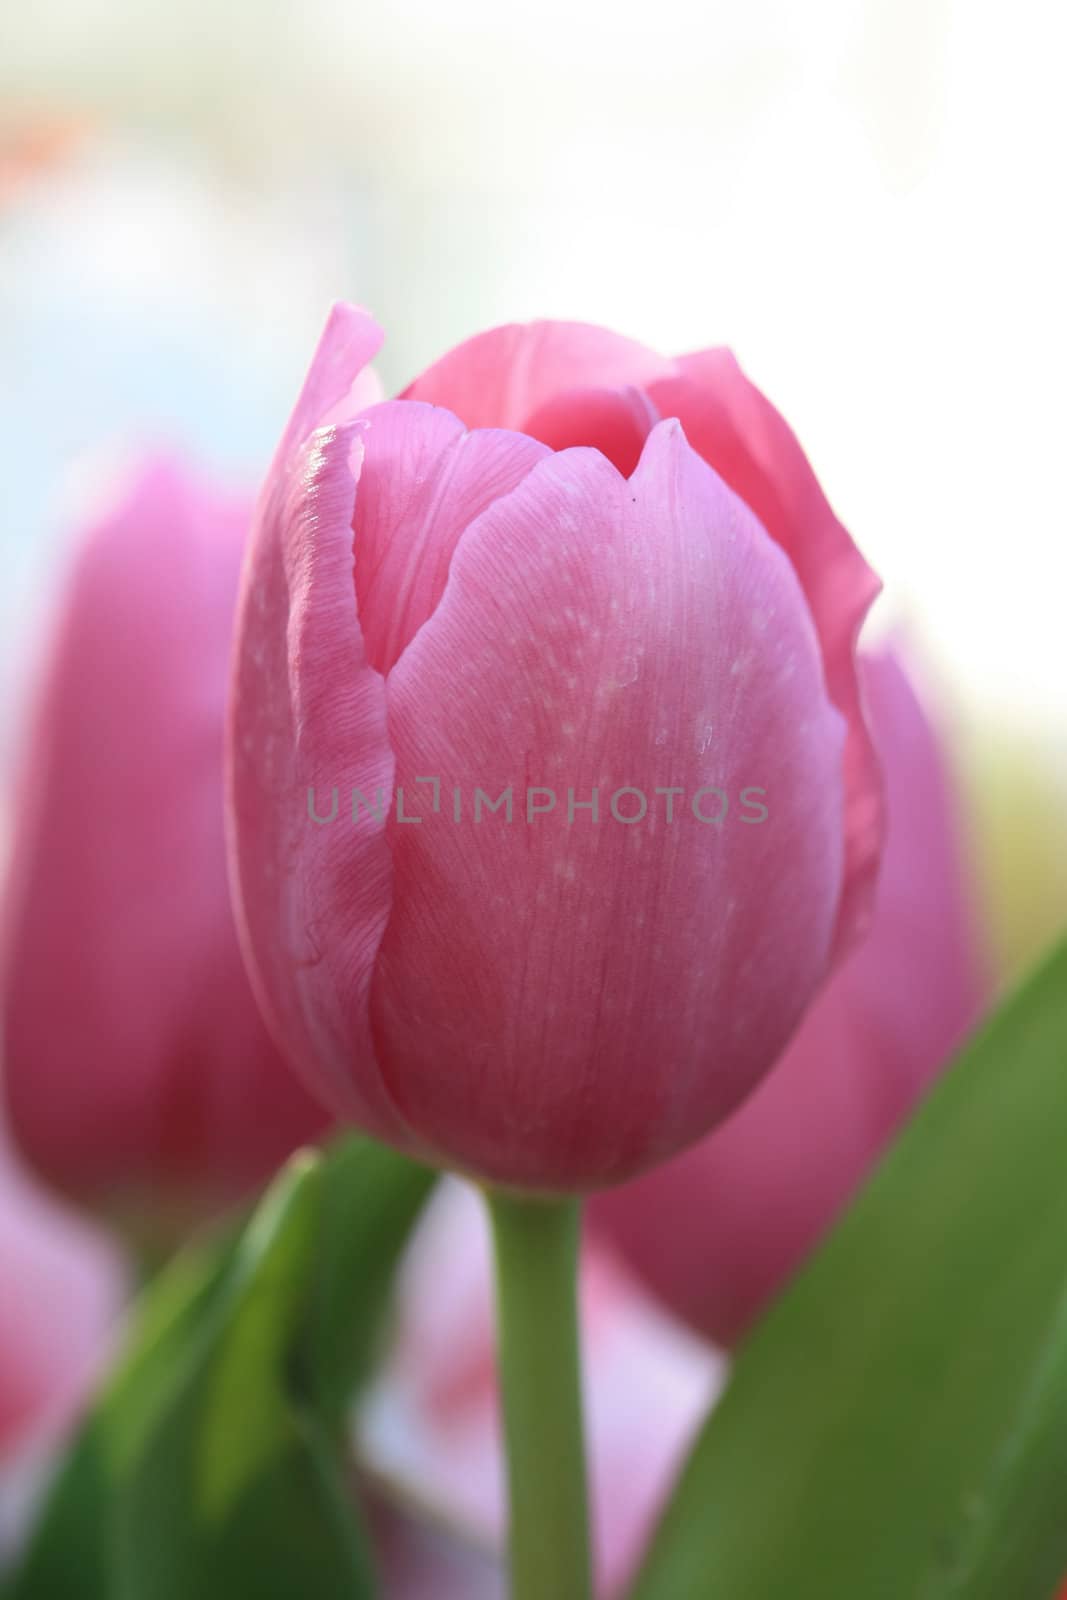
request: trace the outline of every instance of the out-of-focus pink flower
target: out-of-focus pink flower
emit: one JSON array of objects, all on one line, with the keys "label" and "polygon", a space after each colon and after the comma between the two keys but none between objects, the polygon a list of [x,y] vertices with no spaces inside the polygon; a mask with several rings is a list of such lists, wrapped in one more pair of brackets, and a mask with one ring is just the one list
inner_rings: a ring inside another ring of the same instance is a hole
[{"label": "out-of-focus pink flower", "polygon": [[119,1253],[104,1234],[39,1191],[17,1167],[0,1128],[0,1535],[0,1560],[19,1534],[29,1510],[43,1458],[69,1425],[110,1352],[125,1289],[125,1272]]},{"label": "out-of-focus pink flower", "polygon": [[833,1221],[979,1013],[986,983],[965,879],[955,799],[938,741],[895,655],[884,653],[863,659],[863,677],[874,732],[887,777],[888,838],[874,919],[867,940],[850,956],[810,1012],[780,1063],[729,1123],[687,1153],[636,1182],[595,1198],[592,1215],[597,1226],[610,1233],[629,1261],[674,1311],[724,1345],[737,1340]]},{"label": "out-of-focus pink flower", "polygon": [[333,1107],[363,1128],[429,1159],[527,1188],[568,1191],[619,1180],[671,1154],[723,1119],[753,1088],[783,1047],[863,910],[880,842],[879,786],[857,694],[852,644],[876,582],[828,506],[787,426],[721,351],[671,363],[601,330],[563,324],[499,330],[454,351],[396,401],[361,412],[351,388],[382,336],[366,313],[335,309],[260,500],[241,604],[229,746],[233,860],[247,955],[263,1006],[290,1055]]},{"label": "out-of-focus pink flower", "polygon": [[122,502],[91,529],[77,555],[28,736],[26,757],[14,803],[12,853],[4,919],[3,1068],[13,1133],[27,1159],[59,1189],[104,1203],[199,1212],[229,1201],[263,1178],[326,1120],[283,1063],[259,1015],[243,968],[229,902],[223,830],[222,733],[234,605],[249,506],[196,483],[176,465],[160,460],[144,469]]},{"label": "out-of-focus pink flower", "polygon": [[[491,1257],[483,1210],[472,1189],[450,1182],[436,1196],[401,1270],[397,1323],[387,1366],[364,1403],[359,1429],[360,1449],[370,1468],[406,1496],[479,1539],[488,1549],[501,1550],[507,1514],[497,1394]],[[603,1593],[615,1593],[632,1570],[691,1440],[722,1380],[722,1362],[658,1309],[594,1242],[583,1251],[581,1286],[585,1395],[596,1555]]]}]

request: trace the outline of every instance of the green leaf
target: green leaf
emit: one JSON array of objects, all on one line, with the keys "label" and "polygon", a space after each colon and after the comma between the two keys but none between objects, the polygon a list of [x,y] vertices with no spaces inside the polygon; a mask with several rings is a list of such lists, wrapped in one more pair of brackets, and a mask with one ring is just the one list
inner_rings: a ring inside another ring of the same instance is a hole
[{"label": "green leaf", "polygon": [[1003,1009],[942,1081],[834,1232],[739,1354],[728,1389],[699,1439],[633,1590],[634,1600],[722,1597],[732,1600],[1049,1600],[1067,1564],[1067,944]]},{"label": "green leaf", "polygon": [[296,1158],[270,1192],[237,1248],[222,1294],[213,1305],[176,1386],[154,1424],[117,1501],[116,1538],[116,1600],[185,1600],[248,1591],[269,1600],[295,1594],[357,1600],[374,1592],[369,1563],[341,1486],[341,1463],[335,1451],[321,1449],[316,1419],[305,1412],[289,1385],[288,1356],[311,1295],[323,1195],[322,1164],[318,1157]]},{"label": "green leaf", "polygon": [[362,1139],[348,1139],[326,1155],[300,1154],[279,1176],[240,1238],[184,1253],[155,1281],[139,1307],[128,1347],[55,1480],[39,1523],[6,1592],[10,1600],[58,1600],[75,1593],[83,1600],[228,1600],[245,1593],[267,1600],[359,1600],[373,1593],[372,1572],[346,1472],[342,1426],[346,1404],[368,1367],[397,1259],[434,1175]]},{"label": "green leaf", "polygon": [[115,1592],[114,1524],[120,1484],[135,1470],[154,1423],[173,1394],[188,1354],[192,1354],[210,1301],[222,1285],[232,1252],[229,1242],[218,1240],[207,1246],[192,1246],[175,1259],[140,1302],[125,1352],[57,1471],[38,1521],[2,1591],[6,1600],[60,1600],[75,1593],[82,1600],[111,1600]]},{"label": "green leaf", "polygon": [[316,1406],[328,1417],[340,1413],[373,1365],[396,1261],[438,1175],[369,1139],[353,1137],[334,1146],[324,1170],[325,1198],[314,1299],[302,1357]]},{"label": "green leaf", "polygon": [[49,1492],[46,1514],[37,1524],[15,1567],[0,1584],[4,1600],[62,1600],[66,1596],[78,1596],[80,1600],[108,1600],[111,1593],[111,1558],[107,1529],[111,1494],[95,1421],[82,1430],[58,1471]]}]

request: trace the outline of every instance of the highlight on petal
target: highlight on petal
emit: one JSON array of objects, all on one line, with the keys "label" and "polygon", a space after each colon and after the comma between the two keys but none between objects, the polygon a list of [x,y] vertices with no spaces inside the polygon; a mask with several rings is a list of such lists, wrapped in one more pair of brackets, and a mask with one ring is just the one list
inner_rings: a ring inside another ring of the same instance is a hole
[{"label": "highlight on petal", "polygon": [[[362,448],[352,423],[317,430],[288,457],[279,457],[257,511],[239,607],[228,739],[227,797],[234,898],[249,969],[263,1011],[282,1047],[338,1112],[347,1112],[371,1131],[396,1138],[401,1125],[378,1076],[367,1005],[371,972],[390,905],[391,873],[384,818],[392,802],[393,760],[387,733],[383,679],[368,662],[357,615],[353,587],[352,514]],[[354,818],[346,814],[354,792],[365,798]],[[339,825],[316,822],[328,814],[345,807]]]},{"label": "highlight on petal", "polygon": [[[542,459],[511,494],[495,502],[461,537],[441,602],[388,675],[388,722],[401,787],[437,774],[445,801],[417,827],[389,822],[395,894],[370,993],[374,1038],[394,1103],[430,1149],[509,1182],[561,1189],[601,1184],[663,1157],[729,1113],[779,1053],[824,972],[841,890],[842,722],[826,697],[813,623],[791,566],[750,511],[690,449],[676,422],[656,427],[629,482],[595,450],[570,450]],[[735,798],[758,787],[769,810],[765,826],[712,826],[689,810],[693,795],[716,788]],[[454,821],[452,787],[472,805],[475,788],[494,801],[509,788],[522,807],[532,786],[554,790],[557,804],[532,822],[495,813]],[[640,790],[649,809],[638,827],[606,815],[619,789]],[[605,816],[595,823],[587,806],[596,788]],[[668,822],[666,789],[685,795]]]},{"label": "highlight on petal", "polygon": [[414,380],[403,393],[402,399],[426,401],[447,407],[461,417],[469,428],[492,427],[526,429],[527,419],[565,390],[646,385],[671,373],[673,364],[650,349],[605,329],[585,323],[547,320],[499,326],[457,345]]},{"label": "highlight on petal", "polygon": [[675,364],[678,375],[654,380],[648,392],[663,415],[679,417],[693,446],[749,506],[792,562],[811,608],[820,639],[829,695],[848,722],[845,759],[846,808],[845,813],[846,871],[834,950],[840,955],[868,922],[884,831],[884,807],[880,771],[863,712],[855,656],[857,635],[881,584],[830,507],[797,440],[785,420],[747,377],[729,351],[716,349],[680,358]]},{"label": "highlight on petal", "polygon": [[372,316],[361,307],[338,301],[332,307],[275,458],[275,471],[317,427],[350,420],[357,412],[379,401],[382,394],[380,382],[368,366],[383,342],[383,332]]}]

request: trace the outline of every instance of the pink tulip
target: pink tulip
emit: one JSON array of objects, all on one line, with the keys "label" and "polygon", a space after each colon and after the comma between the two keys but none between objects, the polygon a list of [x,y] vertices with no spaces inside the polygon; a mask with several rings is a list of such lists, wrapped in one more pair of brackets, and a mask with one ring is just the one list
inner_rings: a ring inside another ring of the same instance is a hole
[{"label": "pink tulip", "polygon": [[260,499],[242,593],[229,743],[232,856],[245,949],[262,1006],[292,1059],[335,1110],[364,1129],[428,1159],[520,1187],[567,1192],[626,1178],[693,1141],[733,1110],[775,1060],[864,911],[879,848],[880,793],[854,675],[853,642],[876,583],[827,504],[788,428],[721,351],[671,363],[601,330],[561,324],[498,330],[455,350],[395,401],[364,410],[351,388],[382,337],[365,312],[335,309]]},{"label": "pink tulip", "polygon": [[869,936],[844,964],[807,1017],[781,1062],[728,1124],[680,1157],[635,1183],[596,1198],[591,1216],[620,1245],[627,1259],[675,1312],[722,1344],[734,1343],[802,1261],[844,1206],[977,1016],[983,996],[983,974],[961,861],[955,800],[938,742],[896,658],[887,653],[863,660],[863,680],[887,780],[888,838],[877,904]]},{"label": "pink tulip", "polygon": [[4,1071],[13,1132],[25,1154],[55,1185],[74,1195],[120,1206],[150,1199],[157,1212],[201,1211],[237,1198],[323,1125],[323,1116],[297,1084],[266,1033],[243,970],[229,901],[223,831],[222,732],[234,604],[249,507],[192,482],[177,466],[161,462],[145,469],[122,504],[91,529],[77,554],[34,718],[13,816],[13,848],[4,924]]}]

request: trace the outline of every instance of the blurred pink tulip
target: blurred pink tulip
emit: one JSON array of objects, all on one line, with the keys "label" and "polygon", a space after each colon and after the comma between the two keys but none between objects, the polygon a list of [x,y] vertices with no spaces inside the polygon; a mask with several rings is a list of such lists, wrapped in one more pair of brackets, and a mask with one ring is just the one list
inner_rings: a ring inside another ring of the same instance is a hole
[{"label": "blurred pink tulip", "polygon": [[[370,1469],[405,1502],[422,1507],[491,1551],[503,1550],[506,1500],[497,1389],[491,1260],[485,1217],[472,1189],[446,1183],[434,1198],[401,1271],[396,1324],[387,1364],[364,1403],[359,1426],[360,1451]],[[584,1375],[594,1528],[600,1592],[615,1594],[632,1571],[692,1438],[722,1382],[722,1362],[664,1314],[593,1241],[582,1251],[581,1294],[585,1351]]]},{"label": "blurred pink tulip", "polygon": [[636,1182],[595,1198],[591,1218],[620,1245],[627,1260],[674,1311],[723,1345],[735,1342],[816,1244],[978,1016],[986,986],[965,879],[955,801],[940,746],[897,659],[887,652],[863,660],[863,681],[887,778],[888,836],[878,898],[869,936],[831,981],[774,1071],[729,1123],[688,1152]]},{"label": "blurred pink tulip", "polygon": [[[722,351],[671,362],[596,328],[549,324],[498,330],[455,350],[395,401],[364,410],[352,389],[382,336],[365,312],[335,309],[258,505],[240,610],[228,760],[232,855],[246,953],[265,1012],[309,1082],[352,1123],[426,1158],[520,1187],[571,1192],[628,1177],[700,1137],[748,1095],[779,1053],[863,914],[880,846],[880,788],[856,688],[852,645],[876,581],[830,510],[788,428]],[[511,793],[516,815],[477,809]]]},{"label": "blurred pink tulip", "polygon": [[260,1180],[326,1120],[284,1065],[260,1018],[242,965],[229,901],[223,831],[222,732],[234,604],[249,508],[190,479],[178,466],[161,461],[144,470],[121,505],[90,530],[77,555],[28,738],[26,758],[14,804],[12,857],[4,919],[4,1075],[13,1132],[27,1159],[57,1187],[79,1198],[187,1217],[235,1199]]}]

